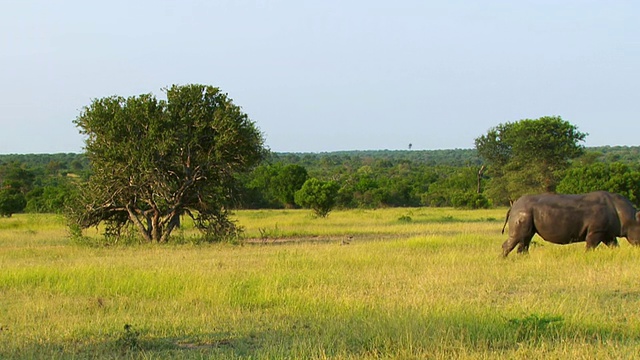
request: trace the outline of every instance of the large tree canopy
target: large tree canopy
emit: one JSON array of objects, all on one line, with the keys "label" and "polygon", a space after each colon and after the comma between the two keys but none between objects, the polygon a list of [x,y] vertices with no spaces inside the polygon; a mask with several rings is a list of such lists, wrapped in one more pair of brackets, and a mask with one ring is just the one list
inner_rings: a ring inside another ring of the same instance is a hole
[{"label": "large tree canopy", "polygon": [[517,122],[501,124],[489,130],[487,134],[474,139],[479,156],[488,164],[488,173],[491,177],[487,190],[490,197],[497,203],[513,200],[526,193],[554,192],[557,184],[562,177],[562,173],[570,164],[570,160],[582,155],[584,147],[578,143],[584,140],[587,134],[579,132],[575,126],[559,117],[544,117],[537,119],[525,119]]},{"label": "large tree canopy", "polygon": [[118,234],[123,226],[133,223],[147,241],[166,242],[183,214],[191,216],[199,228],[214,236],[224,236],[236,230],[228,218],[228,210],[233,201],[237,174],[251,169],[263,159],[266,153],[263,136],[255,125],[228,96],[215,87],[200,85],[174,86],[166,90],[167,100],[158,100],[151,93],[127,98],[115,96],[95,100],[83,110],[74,122],[82,134],[86,135],[86,153],[94,170],[80,198],[80,205],[72,215],[82,229],[105,221],[110,231]]}]

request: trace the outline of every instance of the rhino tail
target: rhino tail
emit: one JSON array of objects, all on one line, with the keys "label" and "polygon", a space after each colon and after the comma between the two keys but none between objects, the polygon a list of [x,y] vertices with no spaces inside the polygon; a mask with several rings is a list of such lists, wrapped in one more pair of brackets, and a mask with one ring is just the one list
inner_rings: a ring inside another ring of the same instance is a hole
[{"label": "rhino tail", "polygon": [[501,233],[504,234],[505,229],[509,218],[511,208],[510,207],[507,211],[504,225],[503,226]]}]

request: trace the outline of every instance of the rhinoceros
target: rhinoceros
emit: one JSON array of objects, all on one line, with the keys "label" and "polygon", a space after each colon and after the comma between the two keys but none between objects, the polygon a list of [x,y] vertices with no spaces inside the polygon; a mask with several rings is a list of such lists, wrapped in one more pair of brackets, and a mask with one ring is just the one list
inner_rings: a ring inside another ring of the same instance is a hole
[{"label": "rhinoceros", "polygon": [[629,200],[620,195],[603,191],[598,191],[579,195],[542,194],[522,196],[513,204],[507,213],[502,233],[508,222],[509,228],[509,238],[502,244],[504,258],[518,245],[518,253],[527,252],[532,238],[536,233],[545,240],[557,244],[566,244],[585,241],[587,250],[594,248],[602,242],[608,246],[618,246],[617,237],[625,237],[633,245],[640,245],[640,215]]}]

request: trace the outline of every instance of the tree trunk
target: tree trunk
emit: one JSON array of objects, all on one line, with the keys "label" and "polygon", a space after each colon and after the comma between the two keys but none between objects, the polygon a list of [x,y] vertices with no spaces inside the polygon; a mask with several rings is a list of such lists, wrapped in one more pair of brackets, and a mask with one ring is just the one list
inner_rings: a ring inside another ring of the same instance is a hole
[{"label": "tree trunk", "polygon": [[135,212],[131,206],[127,206],[126,209],[129,215],[130,220],[134,223],[139,230],[143,237],[147,242],[151,242],[152,240],[151,236],[149,231],[140,220]]},{"label": "tree trunk", "polygon": [[160,240],[161,243],[165,243],[168,242],[171,233],[176,227],[180,228],[180,214],[174,212],[170,215],[170,219],[165,230],[164,231]]},{"label": "tree trunk", "polygon": [[162,225],[160,221],[160,215],[156,210],[153,215],[151,220],[152,224],[151,232],[152,234],[152,240],[155,242],[160,242],[162,237]]},{"label": "tree trunk", "polygon": [[481,185],[481,181],[483,177],[485,169],[485,165],[482,165],[477,174],[477,194],[481,194],[482,190]]}]

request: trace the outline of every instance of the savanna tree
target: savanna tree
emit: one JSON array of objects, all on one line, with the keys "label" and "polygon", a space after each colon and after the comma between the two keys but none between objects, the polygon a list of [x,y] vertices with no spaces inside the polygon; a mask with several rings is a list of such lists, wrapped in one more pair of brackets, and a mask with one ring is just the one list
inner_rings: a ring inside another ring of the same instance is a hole
[{"label": "savanna tree", "polygon": [[485,162],[487,166],[487,174],[491,179],[486,188],[487,194],[493,199],[496,204],[512,201],[526,193],[554,192],[557,184],[563,177],[563,173],[570,165],[570,160],[581,156],[585,148],[578,143],[584,140],[587,134],[578,131],[577,127],[559,117],[542,117],[534,120],[526,119],[511,123],[501,124],[489,130],[488,133],[475,139],[475,144],[479,155]]},{"label": "savanna tree", "polygon": [[227,218],[236,196],[236,175],[250,170],[265,157],[266,151],[263,146],[263,136],[252,120],[225,94],[214,86],[196,85],[175,86],[166,89],[166,100],[159,100],[151,94],[129,97],[112,96],[95,100],[81,112],[74,122],[86,139],[85,151],[94,172],[82,190],[77,205],[71,213],[71,218],[81,229],[105,222],[109,233],[118,235],[124,226],[132,223],[147,242],[167,242],[172,232],[180,223],[180,217],[185,214],[193,218],[196,226],[214,240],[235,233],[237,227]]}]

